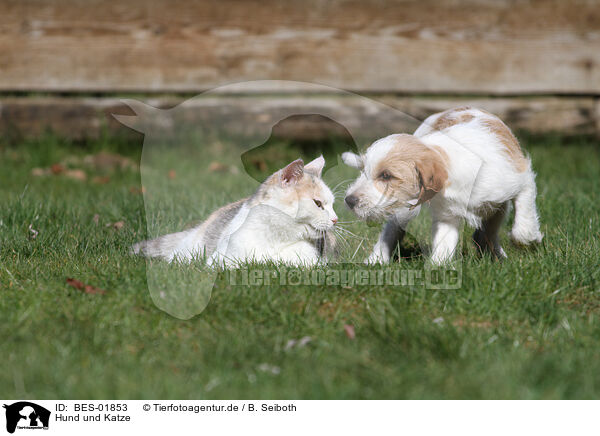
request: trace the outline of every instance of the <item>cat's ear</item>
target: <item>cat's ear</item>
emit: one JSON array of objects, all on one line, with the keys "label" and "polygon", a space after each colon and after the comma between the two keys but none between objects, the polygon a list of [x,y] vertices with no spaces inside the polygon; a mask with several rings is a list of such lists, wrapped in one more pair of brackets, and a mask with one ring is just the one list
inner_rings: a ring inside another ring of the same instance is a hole
[{"label": "cat's ear", "polygon": [[304,164],[302,159],[297,159],[291,163],[281,170],[281,180],[283,184],[289,184],[296,183],[303,176],[304,170]]},{"label": "cat's ear", "polygon": [[322,172],[325,165],[325,160],[322,155],[310,162],[304,166],[304,171],[318,177],[321,177]]}]

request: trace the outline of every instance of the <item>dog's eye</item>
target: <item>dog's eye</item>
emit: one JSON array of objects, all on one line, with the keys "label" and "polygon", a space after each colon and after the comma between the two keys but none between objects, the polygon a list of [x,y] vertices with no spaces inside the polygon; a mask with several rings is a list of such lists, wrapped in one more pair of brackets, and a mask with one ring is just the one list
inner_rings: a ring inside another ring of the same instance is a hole
[{"label": "dog's eye", "polygon": [[322,210],[323,208],[323,206],[321,201],[316,199],[313,199],[313,200],[317,207],[321,208]]},{"label": "dog's eye", "polygon": [[383,171],[379,176],[379,178],[385,181],[389,180],[393,177],[392,176],[388,171]]}]

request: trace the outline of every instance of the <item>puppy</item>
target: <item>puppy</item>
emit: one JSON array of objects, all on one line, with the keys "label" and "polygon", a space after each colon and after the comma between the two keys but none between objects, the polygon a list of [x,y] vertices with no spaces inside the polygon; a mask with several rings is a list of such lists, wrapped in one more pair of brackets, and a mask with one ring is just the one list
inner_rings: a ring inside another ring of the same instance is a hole
[{"label": "puppy", "polygon": [[525,157],[516,138],[507,126],[496,116],[480,109],[464,107],[435,114],[427,118],[413,134],[394,134],[378,140],[361,156],[348,152],[341,156],[346,165],[362,170],[360,175],[347,191],[344,203],[360,218],[367,220],[388,220],[367,262],[388,262],[394,249],[403,236],[408,222],[418,214],[423,203],[430,204],[432,216],[432,263],[439,264],[449,261],[455,253],[462,221],[476,228],[473,238],[480,250],[490,252],[499,259],[507,257],[499,242],[498,231],[512,201],[515,207],[515,217],[511,237],[518,245],[542,241],[535,201],[536,197],[535,175],[529,158]]}]

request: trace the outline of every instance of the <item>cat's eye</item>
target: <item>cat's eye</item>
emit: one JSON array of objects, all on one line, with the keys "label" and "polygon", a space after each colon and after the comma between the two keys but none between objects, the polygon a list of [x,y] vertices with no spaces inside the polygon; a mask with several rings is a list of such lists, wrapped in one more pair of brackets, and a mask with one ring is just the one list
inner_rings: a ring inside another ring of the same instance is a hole
[{"label": "cat's eye", "polygon": [[323,206],[321,201],[316,199],[313,199],[313,200],[317,207],[321,208],[322,210],[323,208]]},{"label": "cat's eye", "polygon": [[386,181],[390,180],[392,177],[392,175],[387,171],[382,171],[379,176],[380,179]]}]

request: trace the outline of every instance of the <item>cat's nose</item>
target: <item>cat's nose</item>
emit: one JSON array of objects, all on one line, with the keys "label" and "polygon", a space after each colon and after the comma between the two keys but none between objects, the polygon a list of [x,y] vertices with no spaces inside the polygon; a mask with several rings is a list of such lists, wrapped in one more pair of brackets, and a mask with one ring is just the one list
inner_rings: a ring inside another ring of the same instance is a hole
[{"label": "cat's nose", "polygon": [[338,220],[337,216],[336,218],[334,218],[331,220],[334,225],[337,224]]},{"label": "cat's nose", "polygon": [[353,195],[349,195],[345,197],[345,202],[351,210],[352,209],[353,209],[359,201],[357,197]]}]

